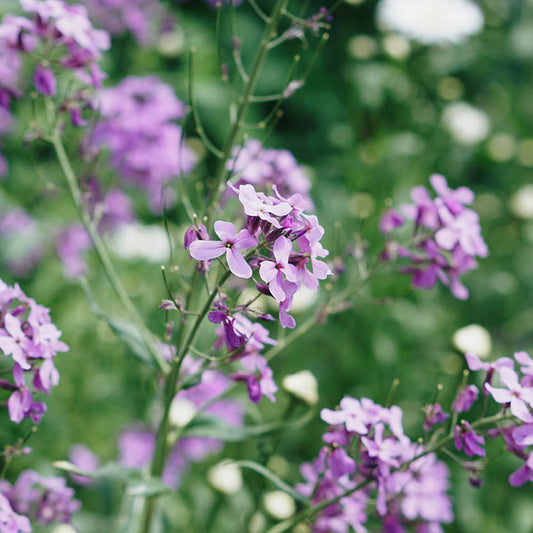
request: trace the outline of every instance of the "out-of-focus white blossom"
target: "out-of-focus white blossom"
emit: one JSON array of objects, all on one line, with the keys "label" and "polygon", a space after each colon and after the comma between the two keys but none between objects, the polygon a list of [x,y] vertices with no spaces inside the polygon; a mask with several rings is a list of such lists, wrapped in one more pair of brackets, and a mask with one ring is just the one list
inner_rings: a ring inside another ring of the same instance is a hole
[{"label": "out-of-focus white blossom", "polygon": [[285,376],[282,381],[282,385],[285,390],[294,396],[300,399],[309,405],[315,405],[318,401],[318,388],[316,379],[312,373],[307,370],[303,370],[294,374]]},{"label": "out-of-focus white blossom", "polygon": [[506,133],[498,133],[491,137],[487,146],[488,154],[492,160],[499,162],[505,162],[511,160],[515,154],[517,149],[517,144],[514,138],[510,135]]},{"label": "out-of-focus white blossom", "polygon": [[485,358],[489,356],[492,348],[492,342],[490,334],[485,328],[477,324],[473,324],[463,327],[455,332],[452,339],[454,346],[463,353],[473,353],[477,355],[481,358]]},{"label": "out-of-focus white blossom", "polygon": [[377,12],[378,25],[386,30],[395,31],[424,44],[457,43],[478,32],[483,28],[484,20],[483,13],[477,5],[469,0],[381,0],[378,5]]},{"label": "out-of-focus white blossom", "polygon": [[529,184],[522,187],[511,197],[510,204],[510,208],[514,215],[520,218],[528,220],[533,220],[533,184]]},{"label": "out-of-focus white blossom", "polygon": [[407,39],[399,35],[391,34],[384,37],[382,44],[385,53],[394,59],[401,60],[406,59],[409,55],[411,51],[411,45]]},{"label": "out-of-focus white blossom", "polygon": [[272,517],[278,520],[282,520],[286,519],[294,514],[296,510],[294,499],[286,493],[279,490],[266,492],[263,497],[263,501],[265,509]]},{"label": "out-of-focus white blossom", "polygon": [[176,427],[184,427],[193,419],[197,412],[197,409],[194,403],[184,398],[180,398],[176,397],[171,404],[169,415],[169,420],[172,425]]},{"label": "out-of-focus white blossom", "polygon": [[130,260],[139,259],[143,259],[158,263],[163,263],[168,261],[170,251],[168,237],[165,231],[162,227],[154,225],[128,224],[124,224],[113,234],[111,245],[112,250],[121,258]]},{"label": "out-of-focus white blossom", "polygon": [[484,140],[488,135],[490,131],[490,120],[485,112],[465,102],[454,102],[446,106],[442,115],[442,123],[454,140],[463,145],[474,145]]},{"label": "out-of-focus white blossom", "polygon": [[207,475],[208,480],[212,487],[225,494],[233,494],[239,491],[242,487],[243,482],[240,468],[233,463],[226,461],[222,461],[208,470]]}]

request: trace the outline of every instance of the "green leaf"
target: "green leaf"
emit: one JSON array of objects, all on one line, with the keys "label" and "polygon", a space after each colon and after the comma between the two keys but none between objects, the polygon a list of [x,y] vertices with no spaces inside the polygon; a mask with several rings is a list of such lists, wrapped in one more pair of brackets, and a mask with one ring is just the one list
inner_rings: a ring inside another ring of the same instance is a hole
[{"label": "green leaf", "polygon": [[113,317],[104,312],[98,305],[95,300],[86,281],[81,278],[80,285],[88,302],[90,308],[93,314],[105,321],[117,338],[123,342],[132,351],[130,352],[143,362],[151,366],[155,366],[154,361],[137,327],[129,321]]},{"label": "green leaf", "polygon": [[126,492],[132,496],[154,496],[169,492],[172,490],[160,480],[155,478],[145,476],[140,470],[120,465],[116,463],[109,463],[96,470],[89,472],[84,471],[67,461],[55,461],[53,466],[63,471],[93,479],[107,479],[126,483],[127,487]]},{"label": "green leaf", "polygon": [[275,474],[262,465],[256,462],[243,460],[233,462],[240,467],[250,469],[258,473],[271,482],[282,491],[288,494],[297,501],[303,502],[308,504],[309,502],[307,498],[298,492]]}]

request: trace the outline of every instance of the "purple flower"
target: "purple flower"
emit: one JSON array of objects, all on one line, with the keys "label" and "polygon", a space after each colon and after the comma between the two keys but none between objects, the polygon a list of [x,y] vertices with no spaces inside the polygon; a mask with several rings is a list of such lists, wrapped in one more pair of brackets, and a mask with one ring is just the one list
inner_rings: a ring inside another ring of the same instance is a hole
[{"label": "purple flower", "polygon": [[527,458],[524,465],[512,474],[509,477],[509,482],[511,486],[516,487],[521,486],[529,481],[533,481],[533,452],[531,452]]},{"label": "purple flower", "polygon": [[265,189],[269,186],[279,189],[282,194],[299,194],[306,209],[314,206],[308,194],[311,186],[309,179],[292,154],[285,150],[266,149],[259,140],[250,139],[241,147],[233,147],[232,157],[228,161],[226,167],[228,171],[232,172],[232,178],[237,180],[234,185],[238,186],[246,184],[250,184],[257,188]]},{"label": "purple flower", "polygon": [[94,152],[102,148],[110,151],[110,163],[127,183],[142,188],[148,195],[152,209],[160,213],[165,201],[168,205],[175,200],[175,195],[171,189],[164,187],[168,182],[190,172],[196,165],[197,155],[185,144],[182,129],[172,121],[181,119],[185,112],[185,105],[177,99],[172,88],[162,82],[156,77],[129,77],[124,79],[118,86],[100,91],[98,100],[101,116],[94,130],[94,134],[86,141],[86,149]]},{"label": "purple flower", "polygon": [[57,85],[55,77],[52,70],[48,68],[43,67],[42,64],[38,64],[35,71],[33,79],[34,85],[38,92],[44,95],[55,96],[57,91]]},{"label": "purple flower", "polygon": [[256,217],[269,223],[278,228],[282,227],[276,217],[282,217],[287,215],[291,212],[292,208],[287,202],[275,202],[270,198],[261,193],[257,193],[252,185],[246,184],[239,186],[238,191],[239,199],[244,209],[245,214],[251,217]]},{"label": "purple flower", "polygon": [[533,387],[522,387],[518,380],[517,374],[510,367],[501,367],[498,372],[501,383],[506,389],[496,388],[489,384],[485,384],[485,388],[489,391],[496,402],[503,404],[509,404],[511,413],[516,417],[525,422],[529,423],[533,422],[533,417],[530,412],[530,408],[533,404]]},{"label": "purple flower", "polygon": [[355,432],[365,436],[368,432],[366,412],[362,407],[360,401],[356,399],[348,397],[344,397],[341,401],[339,410],[335,410],[323,409],[320,414],[323,421],[329,424],[336,425],[344,424],[347,430],[351,432]]},{"label": "purple flower", "polygon": [[198,240],[191,243],[189,249],[191,256],[196,259],[203,261],[219,257],[225,253],[228,266],[232,273],[238,277],[245,278],[250,278],[252,275],[252,270],[244,258],[240,250],[257,246],[257,241],[246,228],[236,234],[234,225],[229,222],[217,221],[214,225],[215,232],[221,241],[204,241]]},{"label": "purple flower", "polygon": [[15,511],[26,515],[40,524],[45,525],[55,522],[61,522],[66,523],[70,522],[72,514],[80,508],[80,503],[74,499],[74,490],[66,486],[65,478],[56,477],[44,477],[31,470],[26,470],[20,474],[15,485],[10,485],[5,481],[0,490],[8,500]]},{"label": "purple flower", "polygon": [[475,432],[471,426],[467,421],[462,421],[460,426],[457,425],[454,430],[454,439],[455,445],[458,450],[464,449],[465,454],[471,457],[471,456],[478,455],[484,457],[486,456],[486,452],[482,447],[484,444],[484,437],[475,433]]},{"label": "purple flower", "polygon": [[[412,203],[401,208],[407,218],[413,221],[414,225],[413,237],[409,247],[401,246],[388,238],[385,248],[380,257],[386,261],[397,257],[409,261],[410,265],[401,267],[400,272],[411,274],[414,287],[426,289],[432,288],[438,280],[450,288],[451,293],[458,299],[467,299],[468,291],[460,281],[461,275],[477,267],[476,257],[487,257],[488,249],[482,237],[478,214],[465,206],[473,201],[474,196],[471,190],[464,187],[455,190],[449,189],[445,177],[433,174],[429,179],[438,195],[434,200],[425,187],[414,187],[411,192]],[[389,210],[384,216],[380,225],[381,231],[388,234],[403,224],[403,219],[395,210]]]},{"label": "purple flower", "polygon": [[119,457],[118,461],[121,465],[133,468],[141,469],[150,462],[155,449],[155,436],[151,431],[132,428],[122,432],[118,440]]},{"label": "purple flower", "polygon": [[66,228],[60,232],[57,238],[56,245],[56,251],[63,264],[66,275],[72,278],[77,278],[86,273],[87,266],[83,257],[84,252],[92,248],[92,242],[88,233],[82,225],[75,225]]},{"label": "purple flower", "polygon": [[215,310],[210,311],[208,314],[208,320],[214,324],[223,323],[224,339],[227,345],[230,349],[234,349],[243,345],[247,340],[246,336],[239,333],[235,326],[235,319],[229,315],[229,311],[226,305],[222,302],[215,303]]},{"label": "purple flower", "polygon": [[286,297],[282,283],[284,278],[290,282],[296,282],[298,279],[298,272],[295,266],[289,263],[289,257],[292,250],[292,242],[284,236],[280,236],[275,242],[273,248],[273,253],[275,258],[275,262],[271,261],[261,261],[259,272],[262,279],[266,282],[273,297],[279,302],[285,301]]},{"label": "purple flower", "polygon": [[452,411],[459,413],[469,411],[473,404],[477,399],[479,395],[479,389],[474,385],[468,385],[459,390],[452,406]]},{"label": "purple flower", "polygon": [[450,415],[442,410],[442,405],[438,404],[433,404],[425,406],[425,410],[424,431],[430,431],[436,424],[442,424],[448,419]]},{"label": "purple flower", "polygon": [[160,19],[163,13],[160,4],[155,0],[84,0],[84,3],[88,8],[91,18],[100,27],[106,30],[112,35],[120,35],[128,31],[132,34],[137,43],[142,46],[148,46],[153,40],[155,36],[152,26],[154,21]]},{"label": "purple flower", "polygon": [[257,354],[252,354],[242,358],[240,361],[245,370],[234,373],[230,376],[233,380],[246,383],[250,400],[255,403],[259,402],[263,395],[275,402],[275,393],[278,389],[273,379],[273,374],[265,359]]},{"label": "purple flower", "polygon": [[[12,508],[8,498],[4,495],[0,493],[0,531],[7,533],[31,533],[32,530],[30,520],[25,516],[17,514]],[[0,487],[1,490],[5,487],[5,481]]]},{"label": "purple flower", "polygon": [[349,475],[354,473],[356,469],[356,463],[346,452],[343,448],[339,447],[332,450],[328,455],[327,462],[329,471],[334,478],[340,478],[347,474]]},{"label": "purple flower", "polygon": [[[49,310],[27,297],[17,284],[13,287],[8,286],[0,280],[0,350],[14,361],[12,372],[13,382],[2,380],[1,388],[12,391],[7,403],[10,419],[17,424],[27,417],[31,417],[34,422],[38,423],[46,410],[46,405],[41,402],[35,402],[33,396],[34,392],[49,392],[59,381],[59,375],[53,361],[57,353],[68,351],[66,344],[59,340],[61,333],[51,322]],[[31,385],[26,383],[25,374],[33,377]]]},{"label": "purple flower", "polygon": [[396,210],[392,209],[388,209],[382,217],[379,225],[379,229],[382,233],[387,234],[404,224],[404,219]]},{"label": "purple flower", "polygon": [[21,324],[19,320],[11,314],[7,313],[4,318],[3,323],[3,329],[0,329],[0,349],[6,355],[10,355],[17,364],[24,370],[28,370],[31,366],[27,359],[27,354],[32,348],[30,341],[22,330]]},{"label": "purple flower", "polygon": [[20,423],[25,417],[31,417],[36,424],[39,423],[46,410],[46,405],[41,402],[34,402],[32,392],[25,385],[23,369],[16,363],[13,369],[13,378],[17,389],[11,395],[8,401],[8,409],[11,422]]},{"label": "purple flower", "polygon": [[434,174],[430,176],[429,180],[432,186],[448,210],[454,215],[460,214],[463,210],[465,205],[470,205],[474,200],[475,196],[472,190],[466,187],[460,187],[455,190],[449,188],[445,177],[438,174]]},{"label": "purple flower", "polygon": [[[69,459],[76,467],[85,472],[94,472],[99,467],[99,458],[86,446],[82,444],[77,444],[72,447],[69,452]],[[78,483],[78,484],[87,486],[94,483],[94,479],[87,477],[74,474],[71,474],[72,479]]]}]

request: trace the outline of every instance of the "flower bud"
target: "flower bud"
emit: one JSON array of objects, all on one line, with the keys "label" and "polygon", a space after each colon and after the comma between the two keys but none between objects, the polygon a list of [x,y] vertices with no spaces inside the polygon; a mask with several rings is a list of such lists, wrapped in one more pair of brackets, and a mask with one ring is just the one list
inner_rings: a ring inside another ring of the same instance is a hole
[{"label": "flower bud", "polygon": [[294,499],[286,493],[279,490],[266,492],[263,497],[263,503],[266,511],[274,518],[278,520],[282,520],[286,519],[294,514],[296,510]]},{"label": "flower bud", "polygon": [[208,480],[212,487],[225,494],[233,494],[238,492],[242,487],[242,475],[240,469],[236,464],[226,461],[222,461],[208,470],[207,475]]},{"label": "flower bud", "polygon": [[304,370],[294,374],[285,376],[283,379],[282,384],[283,388],[292,395],[302,401],[311,406],[316,405],[318,401],[318,390],[316,378],[314,376],[309,370]]},{"label": "flower bud", "polygon": [[197,410],[196,406],[190,401],[186,399],[176,397],[171,404],[169,415],[169,420],[172,425],[179,428],[184,427],[193,419],[196,414]]}]

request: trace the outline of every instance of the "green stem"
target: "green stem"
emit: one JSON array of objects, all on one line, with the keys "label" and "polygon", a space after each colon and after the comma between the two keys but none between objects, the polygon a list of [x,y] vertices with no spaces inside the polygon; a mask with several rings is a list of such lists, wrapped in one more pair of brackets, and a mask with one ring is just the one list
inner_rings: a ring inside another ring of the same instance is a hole
[{"label": "green stem", "polygon": [[222,152],[222,156],[219,161],[212,190],[212,197],[208,203],[208,213],[216,199],[219,187],[223,180],[226,173],[226,164],[231,154],[234,145],[242,129],[247,112],[249,108],[262,66],[269,50],[269,42],[275,36],[278,24],[284,12],[289,0],[277,0],[273,11],[270,17],[254,60],[249,74],[247,83],[245,83],[244,90],[237,113],[236,118],[229,131]]},{"label": "green stem", "polygon": [[[169,415],[172,402],[178,390],[178,381],[181,367],[184,359],[196,337],[201,324],[209,311],[213,302],[221,287],[229,277],[231,273],[228,269],[221,277],[207,298],[183,344],[180,347],[182,334],[185,325],[182,325],[177,343],[179,351],[171,366],[171,370],[166,379],[163,392],[163,412],[156,436],[156,446],[150,474],[154,477],[160,477],[164,467],[168,449],[167,439],[169,431]],[[145,502],[141,519],[140,533],[149,533],[150,531],[155,501],[153,498],[147,498]]]},{"label": "green stem", "polygon": [[155,344],[154,339],[142,320],[123,285],[112,263],[105,245],[98,232],[89,214],[84,207],[82,196],[76,177],[59,134],[55,133],[50,140],[56,154],[59,163],[67,182],[70,194],[82,222],[92,241],[94,248],[108,281],[132,320],[137,326],[145,344],[156,366],[161,371],[165,370],[160,353]]}]

